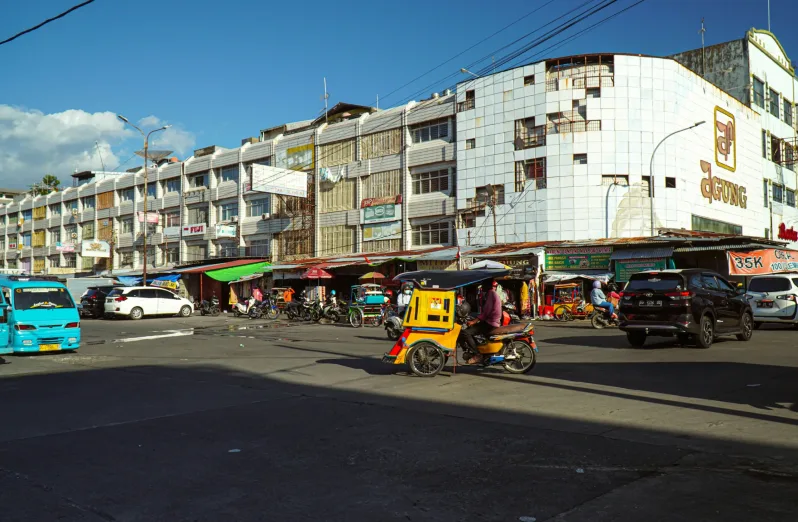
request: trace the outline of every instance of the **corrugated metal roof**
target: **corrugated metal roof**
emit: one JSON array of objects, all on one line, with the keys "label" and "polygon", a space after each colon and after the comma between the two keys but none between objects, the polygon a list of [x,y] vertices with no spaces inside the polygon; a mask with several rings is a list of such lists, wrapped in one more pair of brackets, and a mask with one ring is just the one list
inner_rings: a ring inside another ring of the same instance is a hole
[{"label": "corrugated metal roof", "polygon": [[674,250],[674,248],[670,246],[666,247],[659,247],[643,248],[623,250],[615,250],[611,255],[610,260],[650,259],[667,258],[671,257]]},{"label": "corrugated metal roof", "polygon": [[723,245],[716,245],[718,244],[703,246],[697,246],[679,247],[674,249],[674,253],[709,251],[732,250],[736,249],[769,248],[775,248],[773,244],[755,243],[747,243],[749,244]]}]

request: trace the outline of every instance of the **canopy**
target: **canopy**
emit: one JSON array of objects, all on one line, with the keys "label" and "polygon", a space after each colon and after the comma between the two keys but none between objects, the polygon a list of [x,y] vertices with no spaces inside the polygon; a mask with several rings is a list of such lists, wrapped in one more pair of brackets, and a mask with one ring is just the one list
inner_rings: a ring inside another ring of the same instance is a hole
[{"label": "canopy", "polygon": [[396,276],[393,280],[399,282],[410,282],[424,288],[432,288],[453,289],[462,287],[477,283],[489,279],[506,276],[510,273],[510,270],[504,269],[500,270],[496,269],[476,269],[463,271],[432,270],[408,272]]},{"label": "canopy", "polygon": [[544,274],[544,283],[552,283],[580,278],[591,280],[598,280],[604,283],[608,283],[614,276],[614,274],[610,272],[605,272],[599,270],[595,271],[571,272],[558,271],[546,272]]},{"label": "canopy", "polygon": [[485,269],[509,269],[510,267],[496,261],[486,259],[475,263],[470,266],[468,270]]},{"label": "canopy", "polygon": [[258,273],[270,271],[269,267],[272,265],[268,262],[257,262],[248,264],[228,267],[204,272],[207,276],[218,281],[225,282],[229,282]]},{"label": "canopy", "polygon": [[305,272],[301,275],[301,279],[332,279],[333,275],[321,268],[317,267],[312,267]]},{"label": "canopy", "polygon": [[[116,278],[122,285],[129,286],[135,286],[141,284],[142,278],[141,276],[117,276]],[[152,283],[156,281],[160,281],[177,282],[180,278],[180,276],[175,274],[169,274],[147,279],[147,283]]]},{"label": "canopy", "polygon": [[361,280],[370,279],[382,279],[386,278],[386,276],[378,272],[369,272],[358,278]]},{"label": "canopy", "polygon": [[248,281],[258,279],[262,277],[263,277],[264,273],[263,272],[259,272],[250,275],[241,277],[237,279],[233,280],[228,283],[230,285]]}]

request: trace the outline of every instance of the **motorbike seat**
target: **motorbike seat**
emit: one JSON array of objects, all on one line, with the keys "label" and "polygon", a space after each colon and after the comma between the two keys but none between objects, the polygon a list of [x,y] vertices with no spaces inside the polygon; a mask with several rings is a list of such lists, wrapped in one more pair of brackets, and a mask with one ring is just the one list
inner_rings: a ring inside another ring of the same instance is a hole
[{"label": "motorbike seat", "polygon": [[594,306],[594,310],[597,311],[606,312],[609,310],[603,307],[598,306]]},{"label": "motorbike seat", "polygon": [[518,333],[524,332],[528,324],[520,323],[515,324],[509,324],[511,325],[497,327],[490,331],[490,336],[503,335]]}]

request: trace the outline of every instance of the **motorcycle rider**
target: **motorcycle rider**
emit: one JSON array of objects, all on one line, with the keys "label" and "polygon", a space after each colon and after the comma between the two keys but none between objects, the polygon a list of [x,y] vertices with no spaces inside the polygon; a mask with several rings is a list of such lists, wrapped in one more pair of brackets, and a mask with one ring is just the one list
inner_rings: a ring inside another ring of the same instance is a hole
[{"label": "motorcycle rider", "polygon": [[496,290],[498,284],[495,279],[490,279],[483,282],[482,287],[485,299],[481,312],[477,318],[467,322],[468,328],[463,331],[464,339],[468,349],[473,355],[467,362],[469,364],[479,364],[482,360],[482,356],[478,350],[474,334],[479,334],[488,335],[495,328],[499,328],[502,315],[502,308],[501,299]]},{"label": "motorcycle rider", "polygon": [[608,310],[611,318],[614,320],[618,318],[617,314],[615,314],[615,309],[613,304],[607,301],[607,299],[601,288],[601,282],[596,279],[593,283],[593,288],[590,295],[591,297],[591,302],[594,307],[600,307]]},{"label": "motorcycle rider", "polygon": [[397,295],[397,303],[398,315],[403,318],[406,307],[410,304],[411,296],[412,291],[410,286],[406,285],[401,292]]}]

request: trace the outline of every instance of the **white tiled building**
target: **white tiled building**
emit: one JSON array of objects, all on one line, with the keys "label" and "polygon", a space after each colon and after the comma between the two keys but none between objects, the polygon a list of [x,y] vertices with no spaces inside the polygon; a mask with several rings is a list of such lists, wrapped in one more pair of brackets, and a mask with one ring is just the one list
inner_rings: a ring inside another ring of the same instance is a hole
[{"label": "white tiled building", "polygon": [[[734,97],[671,58],[618,55],[591,55],[554,59],[462,82],[458,86],[458,179],[457,205],[461,227],[458,233],[459,244],[470,244],[644,236],[659,228],[732,232],[755,236],[768,235],[783,222],[789,228],[798,217],[795,207],[796,179],[792,162],[794,139],[791,143],[769,139],[777,133],[780,138],[794,135],[793,98],[774,106],[778,117],[767,114],[762,104],[746,104],[757,88],[756,74],[768,77],[782,94],[791,90],[796,79],[774,36],[752,31],[747,37],[758,42],[747,55],[752,78]],[[649,194],[650,161],[656,145],[669,134],[703,121],[701,125],[669,137],[653,157],[654,199]],[[775,188],[772,213],[764,194],[763,183]],[[783,165],[772,162],[774,145]]]}]

